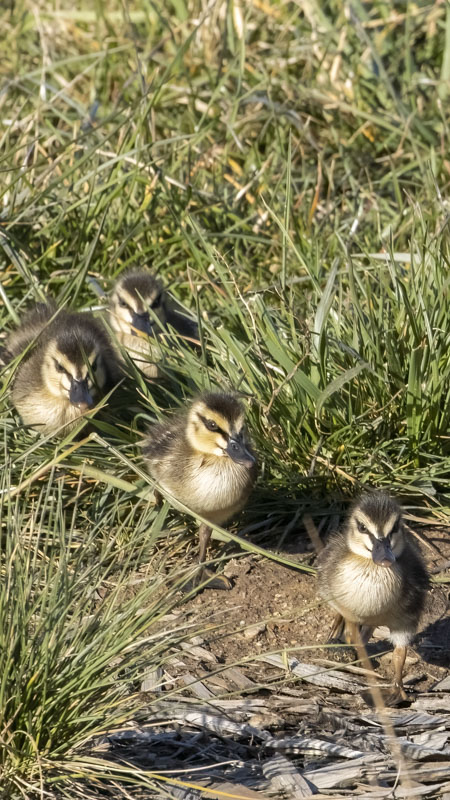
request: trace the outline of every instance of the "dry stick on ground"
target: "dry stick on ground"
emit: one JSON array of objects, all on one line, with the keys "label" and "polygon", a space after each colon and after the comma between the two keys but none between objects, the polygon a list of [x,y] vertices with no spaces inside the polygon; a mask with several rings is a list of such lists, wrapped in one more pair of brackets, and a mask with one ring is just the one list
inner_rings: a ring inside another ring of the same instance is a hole
[{"label": "dry stick on ground", "polygon": [[317,555],[324,550],[325,547],[321,539],[319,532],[310,515],[304,515],[303,520],[302,520],[311,542]]},{"label": "dry stick on ground", "polygon": [[429,573],[433,575],[438,574],[442,572],[447,570],[450,566],[450,559],[447,559],[442,563],[430,569],[429,568]]},{"label": "dry stick on ground", "polygon": [[[381,722],[386,733],[393,758],[396,763],[400,782],[405,789],[410,789],[414,786],[409,776],[406,762],[401,750],[401,746],[398,740],[387,710],[380,688],[377,684],[368,682],[367,686],[372,698],[374,706],[379,714]],[[355,644],[358,659],[361,664],[370,674],[376,681],[378,677],[375,672],[360,634],[360,630],[358,625],[353,625]],[[324,549],[324,545],[321,539],[317,528],[312,519],[308,514],[303,517],[303,522],[309,537],[317,555]]]}]

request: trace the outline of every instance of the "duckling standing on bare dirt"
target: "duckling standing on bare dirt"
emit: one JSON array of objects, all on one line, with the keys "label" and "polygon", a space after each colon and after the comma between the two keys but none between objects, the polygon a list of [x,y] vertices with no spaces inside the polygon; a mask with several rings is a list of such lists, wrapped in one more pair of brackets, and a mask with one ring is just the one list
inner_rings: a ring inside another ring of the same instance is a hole
[{"label": "duckling standing on bare dirt", "polygon": [[158,363],[160,356],[156,337],[160,335],[161,329],[150,316],[149,309],[156,315],[163,327],[172,326],[180,336],[192,341],[198,339],[198,329],[195,322],[172,308],[161,283],[155,276],[144,270],[134,270],[126,273],[118,280],[111,293],[109,307],[111,325],[119,343],[127,352],[130,357],[147,377],[154,378],[159,376]]},{"label": "duckling standing on bare dirt", "polygon": [[[255,481],[257,473],[257,463],[244,423],[244,408],[233,394],[205,393],[195,400],[187,411],[179,415],[174,421],[158,424],[152,427],[144,445],[144,452],[150,473],[160,486],[193,511],[213,523],[221,525],[244,507]],[[210,525],[202,523],[199,529],[199,563],[205,562],[207,546],[212,532]],[[216,576],[209,584],[209,588],[231,588],[225,576]],[[213,573],[204,567],[199,576],[200,582]],[[160,498],[159,492],[155,492],[156,500]]]},{"label": "duckling standing on bare dirt", "polygon": [[45,435],[57,433],[65,435],[75,426],[84,412],[95,405],[95,399],[108,387],[113,385],[119,378],[118,366],[112,345],[103,326],[90,315],[62,310],[58,312],[54,304],[38,304],[25,317],[19,328],[9,336],[5,348],[9,360],[18,356],[28,347],[32,345],[21,360],[13,383],[12,400],[24,423],[38,430]]},{"label": "duckling standing on bare dirt", "polygon": [[420,553],[405,530],[401,507],[387,493],[380,491],[363,495],[353,506],[343,531],[333,536],[318,558],[318,582],[321,595],[337,613],[331,635],[339,637],[344,629],[346,643],[358,645],[360,641],[360,626],[367,626],[361,633],[364,641],[368,641],[377,625],[389,627],[391,641],[395,647],[392,659],[394,675],[394,690],[388,701],[390,706],[407,699],[402,680],[407,647],[415,635],[424,604],[429,582],[426,568]]}]

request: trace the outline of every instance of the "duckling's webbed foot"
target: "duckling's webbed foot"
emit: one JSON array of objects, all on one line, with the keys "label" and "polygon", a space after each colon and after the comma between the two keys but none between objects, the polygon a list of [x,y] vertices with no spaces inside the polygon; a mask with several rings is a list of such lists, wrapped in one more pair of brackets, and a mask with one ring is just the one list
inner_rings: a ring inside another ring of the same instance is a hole
[{"label": "duckling's webbed foot", "polygon": [[154,492],[154,498],[155,506],[158,507],[162,505],[163,503],[163,497],[161,493],[155,487]]},{"label": "duckling's webbed foot", "polygon": [[229,590],[233,587],[231,581],[224,575],[215,573],[214,571],[204,566],[199,573],[200,578],[199,583],[202,583],[208,581],[204,589],[208,589]]},{"label": "duckling's webbed foot", "polygon": [[[385,706],[390,707],[395,707],[406,703],[410,703],[413,698],[407,695],[403,685],[403,671],[407,650],[407,646],[397,646],[394,651],[392,658],[392,664],[394,672],[394,681],[392,691],[379,690],[381,693],[381,699]],[[369,705],[373,705],[376,698],[366,696],[366,701]]]},{"label": "duckling's webbed foot", "polygon": [[404,689],[403,686],[398,686],[394,685],[393,691],[388,694],[384,699],[385,705],[389,707],[394,707],[402,704],[406,702],[410,702],[412,698],[409,698]]},{"label": "duckling's webbed foot", "polygon": [[183,592],[189,592],[197,588],[205,589],[228,590],[232,589],[232,583],[223,575],[216,574],[210,569],[204,566],[198,570],[194,577],[185,583],[182,588]]}]

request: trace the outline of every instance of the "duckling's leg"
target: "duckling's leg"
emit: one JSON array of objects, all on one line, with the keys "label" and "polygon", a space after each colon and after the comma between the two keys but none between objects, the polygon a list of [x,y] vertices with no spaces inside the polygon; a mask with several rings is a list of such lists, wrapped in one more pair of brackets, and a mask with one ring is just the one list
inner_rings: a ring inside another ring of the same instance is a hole
[{"label": "duckling's leg", "polygon": [[348,645],[352,645],[357,649],[360,644],[361,640],[358,623],[352,622],[348,620],[345,620],[345,641]]},{"label": "duckling's leg", "polygon": [[154,496],[155,506],[161,506],[163,502],[163,497],[161,493],[155,487],[154,492]]},{"label": "duckling's leg", "polygon": [[[209,578],[208,583],[205,588],[228,590],[232,588],[232,585],[228,579],[223,575],[218,575],[208,568],[204,566],[202,570],[200,570],[197,579],[198,583],[202,583]],[[204,563],[206,559],[207,546],[211,537],[212,529],[204,523],[201,523],[199,530],[199,560],[200,564]]]},{"label": "duckling's leg", "polygon": [[340,640],[343,634],[345,621],[341,614],[337,614],[333,621],[332,627],[329,634],[329,641],[334,639]]},{"label": "duckling's leg", "polygon": [[[408,699],[403,686],[402,678],[407,649],[407,646],[396,646],[393,654],[392,661],[394,672],[394,691],[386,697],[382,695],[375,681],[366,700],[368,703],[373,702],[377,705],[384,702],[385,706],[393,706]],[[355,646],[358,658],[365,669],[373,674],[374,678],[378,677],[369,658],[365,646],[373,631],[373,628],[368,626],[360,626],[356,623],[345,620],[345,639],[347,643]]]},{"label": "duckling's leg", "polygon": [[[345,627],[345,621],[341,614],[337,614],[334,618],[328,641],[328,644],[334,640],[340,640],[349,644],[356,644],[351,641],[351,633],[346,631],[344,640],[343,636]],[[363,643],[367,644],[373,633],[374,628],[363,624],[360,629],[360,633]]]},{"label": "duckling's leg", "polygon": [[386,705],[395,705],[403,701],[406,701],[408,698],[403,686],[403,673],[407,650],[407,645],[399,646],[397,645],[394,650],[392,658],[392,665],[394,673],[394,690],[389,696],[386,701]]},{"label": "duckling's leg", "polygon": [[207,547],[211,538],[212,530],[208,525],[202,523],[199,528],[198,534],[199,536],[199,562],[201,563],[205,562],[206,558]]},{"label": "duckling's leg", "polygon": [[374,682],[376,684],[377,675],[375,671],[366,649],[367,642],[373,632],[373,628],[369,626],[360,626],[358,623],[345,620],[345,640],[349,645],[352,644],[362,667],[373,674]]},{"label": "duckling's leg", "polygon": [[371,638],[373,634],[374,628],[373,626],[363,625],[362,624],[360,631],[361,638],[364,645],[367,645]]}]

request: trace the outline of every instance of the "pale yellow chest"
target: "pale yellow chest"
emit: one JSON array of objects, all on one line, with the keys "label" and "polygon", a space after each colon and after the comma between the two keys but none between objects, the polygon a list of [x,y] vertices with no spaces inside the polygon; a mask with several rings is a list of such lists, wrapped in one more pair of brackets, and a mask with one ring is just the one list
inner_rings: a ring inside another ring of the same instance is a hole
[{"label": "pale yellow chest", "polygon": [[376,565],[371,560],[352,555],[350,555],[337,565],[328,589],[329,595],[328,602],[348,620],[371,625],[386,624],[391,620],[400,599],[402,588],[402,576],[396,565],[388,568]]},{"label": "pale yellow chest", "polygon": [[170,476],[165,476],[161,484],[176,497],[195,512],[209,520],[218,524],[223,523],[243,507],[248,496],[251,486],[248,470],[244,467],[234,464],[229,458],[217,458],[207,462],[201,458],[195,458],[187,465],[182,483],[171,481]]},{"label": "pale yellow chest", "polygon": [[68,432],[77,422],[82,412],[72,404],[68,399],[55,397],[43,391],[41,392],[32,392],[28,395],[17,398],[15,403],[18,411],[25,425],[29,425],[44,434],[49,434],[57,430],[63,426],[67,426],[64,432]]}]

